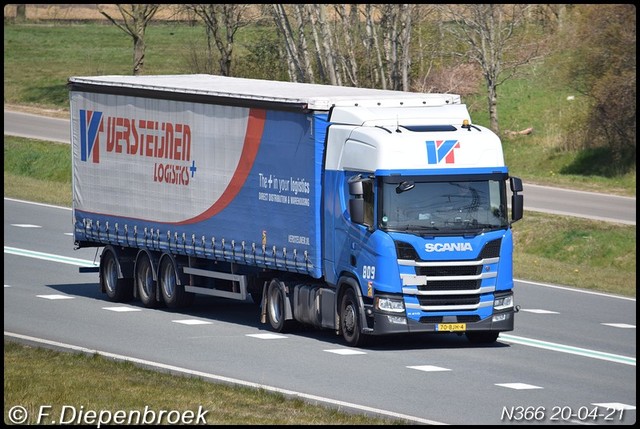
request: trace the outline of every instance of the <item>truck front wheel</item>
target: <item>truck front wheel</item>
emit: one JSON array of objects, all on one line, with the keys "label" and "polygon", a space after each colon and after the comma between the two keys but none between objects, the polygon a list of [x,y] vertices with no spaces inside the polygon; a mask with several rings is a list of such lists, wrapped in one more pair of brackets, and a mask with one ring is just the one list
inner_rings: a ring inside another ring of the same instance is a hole
[{"label": "truck front wheel", "polygon": [[368,337],[361,332],[360,312],[357,297],[352,288],[347,289],[342,297],[340,308],[340,330],[345,341],[351,346],[356,347],[365,345],[367,341]]},{"label": "truck front wheel", "polygon": [[115,302],[127,302],[133,300],[133,282],[131,278],[119,278],[119,273],[117,257],[113,251],[106,249],[102,255],[100,265],[100,282],[101,288],[106,294],[110,301]]},{"label": "truck front wheel", "polygon": [[156,299],[156,283],[153,278],[153,271],[150,259],[149,259],[148,255],[143,253],[138,259],[135,266],[135,281],[139,297],[143,305],[148,308],[155,308],[159,305]]},{"label": "truck front wheel", "polygon": [[279,281],[274,279],[270,282],[267,293],[267,314],[268,320],[272,328],[277,332],[286,332],[291,328],[292,322],[285,320],[286,299],[287,299],[285,292],[284,285]]}]

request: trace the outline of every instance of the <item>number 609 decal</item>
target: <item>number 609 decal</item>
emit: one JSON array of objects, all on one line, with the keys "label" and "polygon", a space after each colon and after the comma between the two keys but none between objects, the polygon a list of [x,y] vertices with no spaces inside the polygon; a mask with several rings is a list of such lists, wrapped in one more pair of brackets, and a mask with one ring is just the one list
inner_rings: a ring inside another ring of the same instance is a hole
[{"label": "number 609 decal", "polygon": [[374,279],[375,277],[375,266],[370,266],[364,265],[363,268],[362,277],[365,279]]}]

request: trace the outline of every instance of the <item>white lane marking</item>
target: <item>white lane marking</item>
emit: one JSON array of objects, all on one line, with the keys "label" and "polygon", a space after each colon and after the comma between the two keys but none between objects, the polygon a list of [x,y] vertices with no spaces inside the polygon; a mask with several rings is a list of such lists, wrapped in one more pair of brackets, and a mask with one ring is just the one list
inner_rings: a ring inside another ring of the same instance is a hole
[{"label": "white lane marking", "polygon": [[23,228],[42,228],[42,226],[31,224],[11,224],[11,226]]},{"label": "white lane marking", "polygon": [[557,312],[548,310],[538,309],[529,309],[521,308],[520,311],[528,312],[532,313],[541,314],[560,314]]},{"label": "white lane marking", "polygon": [[637,326],[623,323],[602,323],[602,325],[614,327],[618,328],[629,329],[635,329],[636,327]]},{"label": "white lane marking", "polygon": [[626,404],[614,402],[612,403],[592,403],[592,406],[593,405],[605,408],[612,409],[620,411],[621,410],[635,410],[637,406],[634,406]]},{"label": "white lane marking", "polygon": [[183,320],[173,320],[172,322],[188,325],[199,325],[212,324],[212,322],[194,319],[187,319]]},{"label": "white lane marking", "polygon": [[419,366],[407,366],[407,368],[428,372],[451,371],[451,369],[435,366],[429,365],[423,365]]},{"label": "white lane marking", "polygon": [[499,340],[512,343],[540,348],[549,350],[577,355],[614,362],[621,363],[629,365],[636,366],[636,359],[637,358],[603,352],[556,343],[516,336],[505,334],[500,334]]},{"label": "white lane marking", "polygon": [[366,354],[366,352],[361,351],[357,350],[345,349],[334,349],[332,350],[328,349],[323,351],[327,352],[332,353],[340,355],[357,355]]},{"label": "white lane marking", "polygon": [[7,253],[22,256],[51,261],[74,265],[86,267],[91,267],[98,266],[93,261],[67,257],[59,255],[51,254],[6,246],[4,246],[4,253]]},{"label": "white lane marking", "polygon": [[40,206],[53,208],[66,210],[71,212],[71,208],[62,206],[48,204],[29,201],[17,199],[12,198],[4,197],[4,200],[10,201],[27,204],[36,205]]},{"label": "white lane marking", "polygon": [[65,295],[56,294],[52,294],[50,295],[36,295],[37,297],[52,300],[72,299],[76,298],[71,296]]},{"label": "white lane marking", "polygon": [[511,389],[518,390],[540,389],[543,389],[543,387],[528,384],[524,383],[497,383],[494,385]]},{"label": "white lane marking", "polygon": [[518,279],[514,279],[514,282],[523,283],[539,286],[557,289],[563,290],[580,293],[595,295],[604,297],[613,298],[632,301],[636,302],[636,298],[617,295],[588,290],[583,289],[579,289],[566,286],[562,286],[554,285],[549,284]]},{"label": "white lane marking", "polygon": [[287,336],[275,334],[265,333],[263,334],[248,334],[245,336],[261,339],[281,339],[288,338]]},{"label": "white lane marking", "polygon": [[135,312],[142,311],[141,309],[132,307],[122,306],[120,307],[103,307],[104,311],[105,310],[116,312]]}]

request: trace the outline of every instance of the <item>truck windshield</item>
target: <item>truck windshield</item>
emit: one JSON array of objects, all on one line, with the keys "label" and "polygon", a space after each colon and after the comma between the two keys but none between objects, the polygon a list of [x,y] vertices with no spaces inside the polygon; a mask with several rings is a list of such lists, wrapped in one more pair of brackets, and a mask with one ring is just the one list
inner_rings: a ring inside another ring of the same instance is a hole
[{"label": "truck windshield", "polygon": [[379,206],[378,227],[383,230],[409,232],[419,234],[441,234],[466,232],[477,233],[488,230],[505,228],[508,224],[505,181],[496,179],[452,181],[421,181],[417,177],[416,180],[396,181],[384,180],[381,185],[379,196]]}]

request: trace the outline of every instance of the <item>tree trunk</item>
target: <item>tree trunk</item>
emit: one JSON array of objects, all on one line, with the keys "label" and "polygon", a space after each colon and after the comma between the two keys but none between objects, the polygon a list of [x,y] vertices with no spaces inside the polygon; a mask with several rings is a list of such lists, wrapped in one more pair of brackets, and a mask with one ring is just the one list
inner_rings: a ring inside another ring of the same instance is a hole
[{"label": "tree trunk", "polygon": [[16,14],[15,21],[18,23],[22,23],[26,21],[26,4],[20,4],[16,5]]},{"label": "tree trunk", "polygon": [[133,71],[133,75],[137,76],[141,74],[144,68],[145,54],[145,43],[143,37],[134,37],[134,52],[133,65],[134,63]]}]

